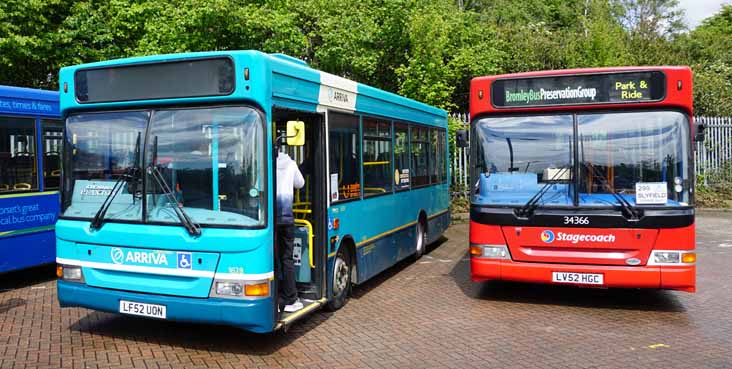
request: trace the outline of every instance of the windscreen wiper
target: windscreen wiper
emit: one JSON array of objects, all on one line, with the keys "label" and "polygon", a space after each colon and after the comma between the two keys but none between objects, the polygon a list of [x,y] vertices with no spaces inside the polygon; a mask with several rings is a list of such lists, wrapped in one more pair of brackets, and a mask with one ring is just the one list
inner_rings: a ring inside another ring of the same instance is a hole
[{"label": "windscreen wiper", "polygon": [[608,192],[617,200],[621,207],[623,214],[630,220],[639,220],[640,215],[636,209],[621,195],[617,193],[610,187],[608,178],[603,175],[600,171],[590,164],[583,161],[583,164],[594,176],[599,177],[603,185]]},{"label": "windscreen wiper", "polygon": [[564,175],[564,171],[569,169],[563,166],[560,170],[556,171],[552,177],[543,185],[537,193],[525,203],[522,207],[515,210],[515,214],[519,217],[524,218],[528,218],[532,216],[534,212],[539,206],[539,202],[549,189],[551,185],[555,184],[556,179],[560,178],[560,175]]},{"label": "windscreen wiper", "polygon": [[179,219],[181,223],[186,229],[191,236],[201,236],[201,226],[192,220],[183,208],[183,205],[178,203],[171,188],[166,181],[159,169],[157,163],[157,156],[158,138],[156,135],[154,138],[152,159],[151,163],[148,167],[148,172],[153,178],[171,204],[174,212]]},{"label": "windscreen wiper", "polygon": [[133,202],[140,175],[140,158],[141,152],[140,148],[141,144],[141,132],[138,132],[135,147],[134,163],[132,167],[125,170],[114,184],[111,190],[105,199],[92,220],[90,226],[91,229],[98,230],[103,226],[106,214],[114,199],[126,183],[131,183],[133,188]]}]

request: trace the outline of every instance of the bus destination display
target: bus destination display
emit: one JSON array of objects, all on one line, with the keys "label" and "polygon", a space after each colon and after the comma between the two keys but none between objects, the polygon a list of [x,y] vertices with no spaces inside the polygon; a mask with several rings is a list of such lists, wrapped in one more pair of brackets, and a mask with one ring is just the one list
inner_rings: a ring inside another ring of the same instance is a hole
[{"label": "bus destination display", "polygon": [[498,108],[523,107],[620,103],[645,102],[662,100],[665,95],[665,77],[663,73],[651,71],[649,72],[632,72],[601,74],[575,75],[497,80],[492,85],[492,104]]},{"label": "bus destination display", "polygon": [[207,58],[167,62],[151,63],[135,65],[127,65],[78,70],[75,75],[76,97],[80,103],[94,103],[160,99],[227,95],[233,92],[235,83],[233,61],[228,58]]}]

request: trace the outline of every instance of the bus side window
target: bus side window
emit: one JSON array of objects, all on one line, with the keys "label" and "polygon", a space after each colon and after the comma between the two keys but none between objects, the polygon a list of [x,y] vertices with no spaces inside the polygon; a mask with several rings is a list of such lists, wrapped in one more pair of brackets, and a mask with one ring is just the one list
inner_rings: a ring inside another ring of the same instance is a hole
[{"label": "bus side window", "polygon": [[391,192],[393,180],[392,181],[393,173],[391,167],[392,150],[391,149],[391,124],[387,121],[376,120],[371,118],[363,118],[363,150],[364,196],[366,197]]},{"label": "bus side window", "polygon": [[429,156],[430,149],[429,134],[429,129],[412,125],[410,126],[412,165],[412,187],[427,185],[430,183]]},{"label": "bus side window", "polygon": [[[337,183],[338,188],[337,192],[338,198],[332,198],[333,202],[356,198],[360,198],[360,158],[359,117],[347,114],[329,112],[329,148],[330,156],[329,161],[331,184]],[[335,191],[331,190],[332,195]]]},{"label": "bus side window", "polygon": [[57,120],[47,120],[45,119],[41,121],[42,127],[43,166],[43,173],[44,189],[58,189],[60,184],[61,160],[62,145],[63,123]]},{"label": "bus side window", "polygon": [[36,143],[35,120],[30,118],[0,117],[0,163],[0,192],[23,191],[38,190],[38,177],[36,161]]},{"label": "bus side window", "polygon": [[394,172],[395,177],[394,182],[398,190],[402,190],[409,189],[410,185],[410,167],[409,136],[408,126],[403,123],[395,123],[394,124]]}]

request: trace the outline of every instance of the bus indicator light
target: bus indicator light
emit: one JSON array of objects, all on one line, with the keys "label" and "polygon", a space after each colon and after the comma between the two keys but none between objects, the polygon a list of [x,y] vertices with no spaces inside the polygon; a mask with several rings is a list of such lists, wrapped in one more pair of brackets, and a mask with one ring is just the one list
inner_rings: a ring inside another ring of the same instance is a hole
[{"label": "bus indicator light", "polygon": [[59,265],[57,265],[56,270],[56,274],[58,278],[62,278],[63,276],[63,266]]},{"label": "bus indicator light", "polygon": [[696,261],[696,254],[693,252],[689,253],[683,253],[681,259],[682,263],[695,263]]},{"label": "bus indicator light", "polygon": [[249,284],[245,285],[245,296],[269,296],[269,282],[263,282],[265,283],[253,284]]}]

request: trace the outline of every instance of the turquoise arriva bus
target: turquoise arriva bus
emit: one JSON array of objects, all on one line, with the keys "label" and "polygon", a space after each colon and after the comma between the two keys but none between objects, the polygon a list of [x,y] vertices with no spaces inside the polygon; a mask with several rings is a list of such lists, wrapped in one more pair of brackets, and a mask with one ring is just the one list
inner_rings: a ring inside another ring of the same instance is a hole
[{"label": "turquoise arriva bus", "polygon": [[[108,61],[63,68],[60,73],[61,114],[66,123],[61,215],[57,225],[58,296],[61,306],[80,306],[98,310],[163,319],[232,325],[255,332],[267,332],[284,327],[321,307],[337,309],[346,303],[352,284],[362,283],[410,255],[421,256],[426,245],[438,238],[449,224],[447,117],[443,110],[310,68],[306,63],[285,55],[246,51],[232,51],[151,56]],[[295,260],[298,291],[305,308],[293,313],[279,312],[277,305],[279,270],[276,249],[274,159],[279,151],[289,152],[299,165],[307,183],[295,195]]]}]

